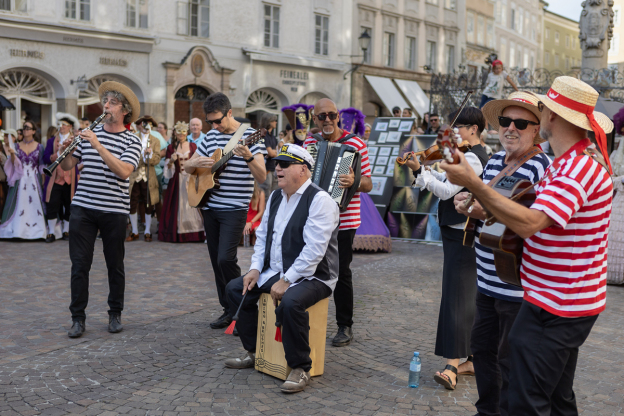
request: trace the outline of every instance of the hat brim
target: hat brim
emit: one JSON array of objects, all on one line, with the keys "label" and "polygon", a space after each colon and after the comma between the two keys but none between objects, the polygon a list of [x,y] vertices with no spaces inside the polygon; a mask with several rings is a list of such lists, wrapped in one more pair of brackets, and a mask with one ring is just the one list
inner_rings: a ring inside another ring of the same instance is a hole
[{"label": "hat brim", "polygon": [[[490,101],[483,106],[482,111],[487,122],[493,126],[498,131],[500,128],[498,117],[502,115],[505,109],[513,106],[525,109],[533,114],[540,123],[541,119],[541,113],[537,107],[529,103],[513,100],[499,99],[501,100],[496,100]],[[540,137],[538,132],[534,139],[534,144],[544,143],[546,141]]]},{"label": "hat brim", "polygon": [[[570,123],[589,131],[593,130],[586,114],[575,111],[555,102],[546,95],[534,94],[542,103],[552,111]],[[594,111],[593,114],[596,121],[606,134],[611,133],[614,128],[613,122],[604,114],[600,112]]]},{"label": "hat brim", "polygon": [[308,166],[309,170],[311,167],[310,163],[301,158],[297,158],[287,155],[281,154],[274,158],[272,158],[272,160],[277,161],[285,161]]},{"label": "hat brim", "polygon": [[100,100],[102,99],[103,95],[108,92],[113,91],[121,93],[126,99],[131,107],[132,111],[131,117],[129,122],[131,123],[136,121],[139,117],[140,113],[140,103],[137,97],[131,89],[123,84],[115,81],[106,81],[99,86],[98,92]]}]

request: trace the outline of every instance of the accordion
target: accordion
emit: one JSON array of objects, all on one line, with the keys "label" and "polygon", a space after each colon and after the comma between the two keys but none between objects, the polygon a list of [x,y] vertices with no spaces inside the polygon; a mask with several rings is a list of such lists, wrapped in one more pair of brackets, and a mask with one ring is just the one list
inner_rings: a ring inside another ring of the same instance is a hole
[{"label": "accordion", "polygon": [[[316,144],[309,145],[307,149],[312,156],[315,162],[313,171],[311,181],[322,189],[328,192],[333,200],[337,203],[341,212],[346,211],[348,205],[355,194],[359,186],[361,177],[361,156],[358,150],[354,147],[349,145],[324,141],[318,141]],[[349,174],[349,168],[353,169],[355,176],[354,184],[349,188],[341,188],[339,185],[339,175],[345,174]]]}]

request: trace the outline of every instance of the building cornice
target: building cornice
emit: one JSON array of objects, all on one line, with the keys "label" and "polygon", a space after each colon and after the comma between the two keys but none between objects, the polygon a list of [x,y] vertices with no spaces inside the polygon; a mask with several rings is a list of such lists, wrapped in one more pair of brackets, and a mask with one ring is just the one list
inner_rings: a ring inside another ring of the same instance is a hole
[{"label": "building cornice", "polygon": [[0,16],[0,37],[74,46],[136,52],[147,53],[151,52],[155,43],[155,37],[116,33],[88,28],[78,28],[60,24],[43,23],[26,20],[9,18]]},{"label": "building cornice", "polygon": [[256,50],[248,48],[242,48],[243,53],[255,61],[264,61],[274,63],[311,67],[337,71],[342,71],[352,64],[339,61],[293,55],[270,51]]}]

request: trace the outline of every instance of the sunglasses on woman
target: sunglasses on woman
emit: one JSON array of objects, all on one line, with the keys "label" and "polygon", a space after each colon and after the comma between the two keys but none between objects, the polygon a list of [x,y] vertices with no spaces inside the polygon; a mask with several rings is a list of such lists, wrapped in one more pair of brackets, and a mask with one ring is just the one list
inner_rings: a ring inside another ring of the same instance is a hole
[{"label": "sunglasses on woman", "polygon": [[508,128],[513,121],[516,129],[521,131],[526,129],[530,125],[539,125],[539,123],[523,119],[512,119],[508,117],[498,116],[500,127]]},{"label": "sunglasses on woman", "polygon": [[293,162],[281,160],[277,160],[276,163],[281,169],[287,169],[289,166],[294,165],[301,165],[302,163],[297,162]]},{"label": "sunglasses on woman", "polygon": [[331,121],[338,119],[337,118],[339,114],[331,112],[329,113],[321,113],[317,115],[318,119],[321,121],[325,121],[328,116]]}]

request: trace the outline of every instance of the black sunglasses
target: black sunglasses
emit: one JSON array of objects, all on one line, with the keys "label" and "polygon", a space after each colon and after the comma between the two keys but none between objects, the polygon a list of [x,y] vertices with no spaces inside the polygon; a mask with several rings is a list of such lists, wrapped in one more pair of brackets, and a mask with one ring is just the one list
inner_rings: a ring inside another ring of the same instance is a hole
[{"label": "black sunglasses", "polygon": [[281,169],[287,169],[289,166],[294,165],[300,165],[304,163],[286,161],[282,160],[277,160],[276,163]]},{"label": "black sunglasses", "polygon": [[206,117],[205,121],[210,125],[215,124],[220,125],[222,121],[226,116],[227,115],[223,115],[221,118],[213,120],[208,120]]},{"label": "black sunglasses", "polygon": [[321,113],[317,115],[318,119],[321,121],[325,121],[328,116],[331,121],[336,120],[338,116],[338,113],[335,113],[331,112],[329,113]]},{"label": "black sunglasses", "polygon": [[37,129],[30,127],[26,126],[21,129],[23,130],[35,130]]},{"label": "black sunglasses", "polygon": [[500,126],[504,127],[506,128],[510,126],[513,121],[514,124],[516,129],[521,131],[526,129],[527,128],[529,124],[534,125],[539,125],[539,123],[538,123],[523,119],[512,119],[508,117],[498,116]]}]

